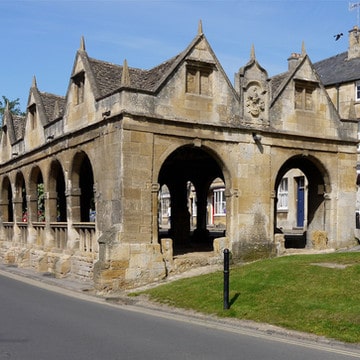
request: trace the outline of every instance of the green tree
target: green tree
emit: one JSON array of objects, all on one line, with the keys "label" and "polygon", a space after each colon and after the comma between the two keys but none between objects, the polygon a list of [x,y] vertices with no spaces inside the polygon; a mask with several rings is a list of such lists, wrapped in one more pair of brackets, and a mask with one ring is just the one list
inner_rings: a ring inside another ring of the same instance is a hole
[{"label": "green tree", "polygon": [[18,97],[17,99],[10,101],[6,96],[2,96],[2,101],[0,98],[0,119],[2,124],[2,120],[3,116],[7,103],[9,103],[9,108],[11,113],[17,115],[24,115],[24,112],[21,111],[20,106],[20,101]]}]

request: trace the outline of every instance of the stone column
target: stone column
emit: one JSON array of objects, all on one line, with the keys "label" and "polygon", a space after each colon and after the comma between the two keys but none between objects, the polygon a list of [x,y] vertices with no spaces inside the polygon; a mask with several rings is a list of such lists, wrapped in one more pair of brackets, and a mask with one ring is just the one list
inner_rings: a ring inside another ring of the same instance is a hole
[{"label": "stone column", "polygon": [[197,192],[197,220],[196,229],[194,232],[194,240],[197,241],[203,242],[208,240],[209,232],[207,229],[207,187],[203,186],[201,186]]},{"label": "stone column", "polygon": [[190,241],[190,215],[189,210],[187,206],[187,193],[186,182],[178,182],[174,188],[175,190],[171,191],[171,229],[170,233],[174,241],[174,248],[184,247],[188,246]]}]

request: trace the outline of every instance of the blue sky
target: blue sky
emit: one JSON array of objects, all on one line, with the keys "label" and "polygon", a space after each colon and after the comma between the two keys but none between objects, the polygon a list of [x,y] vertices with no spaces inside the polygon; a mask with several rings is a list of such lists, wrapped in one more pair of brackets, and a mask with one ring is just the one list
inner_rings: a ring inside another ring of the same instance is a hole
[{"label": "blue sky", "polygon": [[[127,58],[129,66],[149,69],[172,57],[185,49],[197,34],[198,22],[202,20],[204,33],[230,80],[234,83],[234,73],[248,62],[252,43],[259,63],[268,71],[269,77],[287,70],[287,59],[292,52],[300,52],[303,40],[310,59],[314,62],[346,51],[348,46],[348,31],[358,24],[357,10],[349,11],[349,1],[339,0],[191,0],[184,1],[172,0],[92,0],[41,0],[0,0],[0,32],[1,36],[0,67],[0,96],[4,95],[11,100],[19,98],[22,110],[26,108],[30,86],[35,74],[39,90],[65,96],[76,52],[79,47],[81,35],[85,37],[86,49],[89,57],[120,64]],[[333,35],[341,32],[345,35],[336,42]]]}]

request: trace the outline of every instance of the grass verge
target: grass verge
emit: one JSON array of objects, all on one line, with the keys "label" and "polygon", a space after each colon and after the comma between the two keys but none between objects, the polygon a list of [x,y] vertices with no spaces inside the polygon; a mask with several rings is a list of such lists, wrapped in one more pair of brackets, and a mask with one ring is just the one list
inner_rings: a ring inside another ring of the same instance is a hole
[{"label": "grass verge", "polygon": [[230,317],[268,323],[286,328],[310,333],[351,343],[360,343],[360,253],[333,253],[322,255],[297,255],[264,260],[241,266],[232,267],[230,273],[230,310],[223,310],[223,273],[219,272],[180,280],[141,292],[148,295],[151,300],[181,308],[193,310],[222,317]]}]

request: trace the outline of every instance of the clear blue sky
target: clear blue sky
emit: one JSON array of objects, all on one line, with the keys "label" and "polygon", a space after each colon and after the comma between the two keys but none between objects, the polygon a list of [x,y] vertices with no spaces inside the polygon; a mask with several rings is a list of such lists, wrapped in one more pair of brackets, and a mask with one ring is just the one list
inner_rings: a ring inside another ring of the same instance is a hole
[{"label": "clear blue sky", "polygon": [[[1,36],[0,65],[0,96],[4,95],[11,100],[19,98],[22,110],[26,107],[32,79],[35,74],[40,91],[62,95],[66,93],[76,52],[79,47],[81,35],[85,37],[86,49],[90,57],[121,64],[127,59],[129,66],[149,69],[172,57],[185,49],[197,34],[198,21],[202,20],[204,33],[233,84],[234,73],[248,62],[252,44],[254,44],[257,59],[271,76],[287,70],[287,59],[292,52],[300,52],[303,40],[312,63],[345,51],[348,46],[348,31],[358,24],[357,10],[349,11],[349,1],[337,0],[192,0],[185,1],[171,0],[112,0],[106,1],[36,0],[0,0],[0,32]],[[344,36],[335,42],[334,35],[342,32]]]}]

